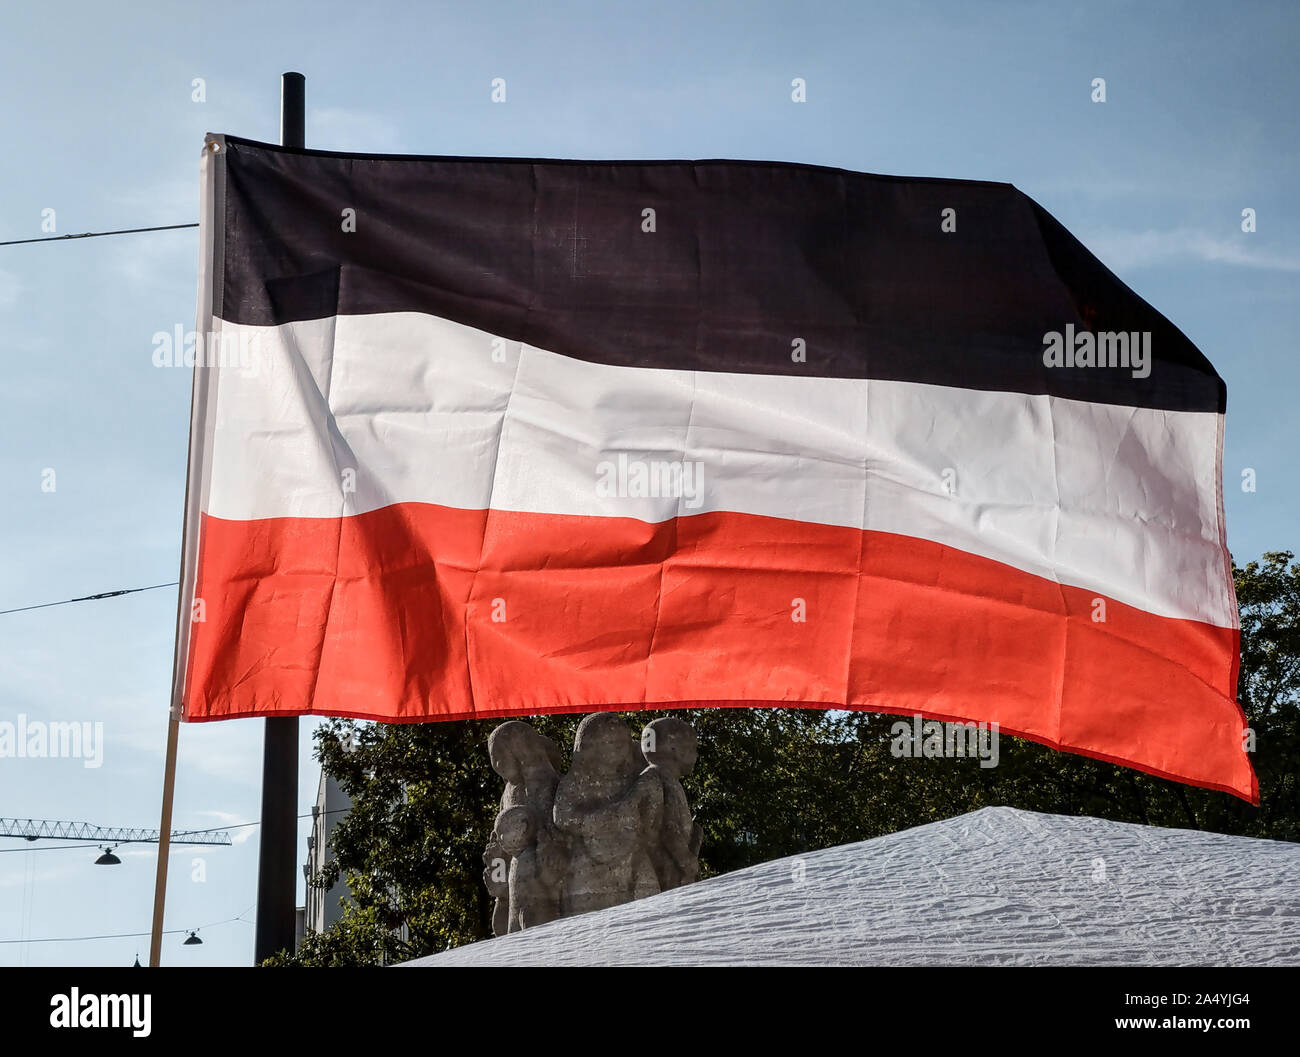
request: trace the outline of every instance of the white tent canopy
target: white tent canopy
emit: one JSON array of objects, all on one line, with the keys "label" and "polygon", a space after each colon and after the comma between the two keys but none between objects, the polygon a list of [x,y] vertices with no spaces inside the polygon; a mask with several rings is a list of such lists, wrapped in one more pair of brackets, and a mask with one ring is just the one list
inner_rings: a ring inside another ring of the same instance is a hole
[{"label": "white tent canopy", "polygon": [[1040,965],[1251,965],[1300,964],[1300,844],[1033,813],[999,806],[870,840],[754,866],[647,899],[407,963],[414,966],[483,965]]}]

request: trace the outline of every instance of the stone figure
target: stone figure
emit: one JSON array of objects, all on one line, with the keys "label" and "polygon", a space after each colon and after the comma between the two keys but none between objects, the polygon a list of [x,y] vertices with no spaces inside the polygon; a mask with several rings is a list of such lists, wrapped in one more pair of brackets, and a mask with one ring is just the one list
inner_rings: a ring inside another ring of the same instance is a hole
[{"label": "stone figure", "polygon": [[653,775],[661,788],[662,804],[660,839],[651,843],[650,851],[661,890],[666,891],[696,880],[699,868],[698,857],[703,835],[702,828],[693,820],[681,778],[692,773],[697,757],[697,737],[692,725],[675,717],[665,717],[652,722],[644,728],[641,742],[643,754],[648,765],[644,774]]},{"label": "stone figure", "polygon": [[[491,767],[507,782],[499,804],[499,819],[518,807],[533,817],[525,828],[530,835],[523,850],[532,851],[524,874],[530,877],[529,886],[546,883],[545,879],[562,873],[563,841],[555,832],[552,815],[561,762],[559,746],[523,721],[509,721],[495,728],[489,738],[488,751]],[[504,844],[495,828],[484,854],[484,880],[489,892],[496,900],[493,915],[493,933],[504,936],[521,917],[510,908],[510,875],[517,853]],[[558,906],[558,878],[548,896]],[[538,906],[549,905],[540,893],[535,893]],[[511,831],[513,836],[520,828],[517,814]],[[510,840],[511,847],[517,846],[517,840]]]},{"label": "stone figure", "polygon": [[642,780],[636,744],[626,723],[616,715],[598,712],[583,719],[576,732],[572,765],[557,787],[554,811],[555,826],[568,837],[569,862],[563,886],[562,904],[565,917],[612,906],[658,892],[659,888],[648,846],[659,827],[662,798],[655,781]]},{"label": "stone figure", "polygon": [[690,724],[675,718],[657,720],[645,727],[640,751],[628,725],[615,714],[599,713],[584,717],[576,732],[572,765],[561,777],[559,747],[522,721],[507,721],[492,732],[488,748],[492,767],[506,782],[498,817],[484,854],[484,881],[495,900],[493,934],[503,935],[562,917],[611,907],[696,880],[702,832],[694,821],[680,780],[691,773],[696,761],[697,738]]},{"label": "stone figure", "polygon": [[494,830],[498,845],[510,859],[507,888],[508,912],[507,932],[514,932],[554,920],[560,916],[559,886],[563,876],[564,856],[555,854],[557,843],[539,831],[542,822],[531,808],[523,805],[509,808],[499,815]]},{"label": "stone figure", "polygon": [[483,853],[484,868],[483,880],[489,894],[493,898],[492,931],[494,936],[502,936],[507,934],[509,925],[509,874],[510,858],[498,842],[494,830]]}]

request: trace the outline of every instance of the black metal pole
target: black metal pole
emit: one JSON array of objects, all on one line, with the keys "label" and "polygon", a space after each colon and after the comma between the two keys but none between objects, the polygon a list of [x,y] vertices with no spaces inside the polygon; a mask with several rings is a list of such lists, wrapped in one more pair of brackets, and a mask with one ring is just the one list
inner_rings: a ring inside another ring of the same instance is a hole
[{"label": "black metal pole", "polygon": [[[293,951],[295,944],[298,754],[298,718],[273,717],[265,720],[258,885],[254,959],[256,965],[281,950]],[[305,147],[305,78],[301,73],[289,72],[282,75],[281,142],[284,147]]]}]

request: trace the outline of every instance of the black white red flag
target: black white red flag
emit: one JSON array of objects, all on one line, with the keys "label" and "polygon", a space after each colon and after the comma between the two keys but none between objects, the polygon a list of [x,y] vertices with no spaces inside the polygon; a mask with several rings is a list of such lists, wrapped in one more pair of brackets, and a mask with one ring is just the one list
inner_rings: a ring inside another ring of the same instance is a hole
[{"label": "black white red flag", "polygon": [[1009,184],[873,176],[805,165],[739,162],[575,162],[374,156],[295,150],[211,135],[203,158],[203,260],[183,587],[194,618],[181,621],[177,697],[187,720],[316,713],[401,721],[678,706],[810,706],[998,723],[1002,732],[1256,800],[1236,688],[1239,635],[1220,490],[1225,384],[1179,329],[1126,287],[1045,211]]}]

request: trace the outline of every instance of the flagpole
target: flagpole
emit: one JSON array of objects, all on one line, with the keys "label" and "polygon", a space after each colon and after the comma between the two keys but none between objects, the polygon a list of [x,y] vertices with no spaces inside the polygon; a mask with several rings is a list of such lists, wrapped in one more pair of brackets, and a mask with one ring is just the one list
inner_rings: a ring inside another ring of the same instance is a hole
[{"label": "flagpole", "polygon": [[[176,628],[166,749],[149,960],[150,967],[160,967],[170,850],[179,732],[183,709],[183,696],[178,687],[184,675],[189,641],[188,629],[183,633],[185,622],[194,620],[192,582],[187,573],[187,560],[193,556],[196,540],[193,535],[198,518],[193,471],[202,460],[196,457],[196,413],[205,398],[201,393],[205,364],[195,361],[190,412],[190,447],[186,470],[182,542],[178,580]],[[212,238],[208,225],[211,188],[207,181],[209,160],[205,143],[204,172],[200,198],[204,224],[200,224],[200,278],[196,325],[196,344],[210,335],[211,319],[211,246],[204,240]]]},{"label": "flagpole", "polygon": [[160,966],[162,930],[169,856],[172,813],[179,726],[178,718],[174,710],[170,710],[166,753],[164,783],[160,824],[149,962],[150,967]]},{"label": "flagpole", "polygon": [[[187,458],[181,552],[179,566],[174,650],[165,759],[149,961],[149,967],[160,967],[167,880],[168,876],[179,731],[182,711],[182,696],[177,689],[184,670],[183,655],[188,644],[188,635],[181,632],[185,621],[193,619],[192,598],[188,589],[192,584],[187,576],[187,560],[193,541],[190,534],[194,521],[193,471],[196,465],[194,443],[194,414],[199,405],[200,375],[203,365],[196,362],[191,395],[191,423],[190,450]],[[207,324],[202,317],[210,306],[206,304],[204,291],[200,290],[195,332],[202,332]],[[205,267],[200,257],[200,285],[205,280]],[[201,201],[206,199],[207,187],[205,180]],[[201,255],[206,251],[201,237]]]},{"label": "flagpole", "polygon": [[[254,965],[282,950],[294,951],[295,943],[297,808],[299,725],[297,717],[268,717],[265,722]],[[301,73],[287,72],[282,75],[281,122],[281,146],[301,148],[305,146],[305,78]]]}]

